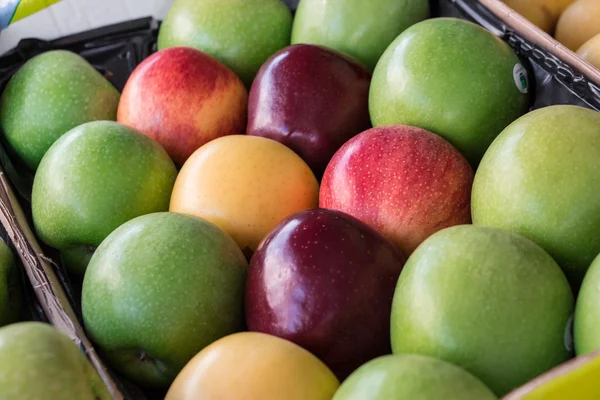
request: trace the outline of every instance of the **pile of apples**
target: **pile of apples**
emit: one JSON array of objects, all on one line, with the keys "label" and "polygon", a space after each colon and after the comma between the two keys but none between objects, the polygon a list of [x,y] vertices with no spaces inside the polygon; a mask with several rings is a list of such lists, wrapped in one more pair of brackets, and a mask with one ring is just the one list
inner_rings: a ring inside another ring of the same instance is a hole
[{"label": "pile of apples", "polygon": [[600,23],[600,2],[596,0],[501,0],[542,30],[551,35],[559,42],[600,70]]},{"label": "pile of apples", "polygon": [[[78,54],[52,50],[29,60],[12,78],[0,100],[0,124],[9,150],[35,173],[32,194],[33,223],[39,239],[60,251],[65,266],[82,281],[82,314],[86,332],[110,367],[143,388],[166,393],[166,399],[357,400],[424,399],[486,400],[499,398],[575,356],[600,350],[600,261],[594,261],[600,250],[600,112],[563,104],[529,112],[534,93],[529,72],[508,45],[478,25],[454,18],[430,18],[427,0],[302,0],[294,16],[281,0],[176,0],[160,29],[158,51],[137,66],[121,94]],[[3,285],[0,294],[0,340],[0,364],[12,367],[0,376],[0,393],[8,399],[108,399],[109,393],[77,347],[54,328],[40,323],[15,322],[16,285]],[[5,270],[15,272],[14,258]]]}]

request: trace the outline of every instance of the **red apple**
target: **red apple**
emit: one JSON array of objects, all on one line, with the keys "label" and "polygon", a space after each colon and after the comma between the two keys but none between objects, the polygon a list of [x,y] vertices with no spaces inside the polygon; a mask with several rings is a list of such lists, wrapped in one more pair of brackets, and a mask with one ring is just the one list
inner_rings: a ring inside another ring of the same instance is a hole
[{"label": "red apple", "polygon": [[134,70],[123,91],[118,110],[118,122],[128,125],[141,131],[156,140],[162,145],[177,164],[182,165],[193,152],[206,143],[221,136],[244,133],[245,128],[248,93],[240,79],[226,66],[202,52],[191,48],[177,47],[160,51],[149,57]]},{"label": "red apple", "polygon": [[348,140],[359,133],[371,127],[368,106],[368,101],[371,73],[358,62],[342,54],[321,46],[300,44],[287,47],[275,54],[262,66],[250,90],[249,107],[249,117],[247,134],[261,136],[276,140],[291,148],[307,162],[317,177],[321,177],[328,163],[338,149]]},{"label": "red apple", "polygon": [[471,223],[470,196],[474,173],[466,159],[448,142],[439,136],[419,128],[399,125],[373,128],[358,135],[343,146],[335,155],[326,169],[320,191],[320,207],[339,210],[354,216],[383,233],[408,255],[422,242],[432,234],[449,226]]},{"label": "red apple", "polygon": [[312,209],[295,214],[280,224],[261,244],[252,258],[248,273],[245,302],[247,323],[250,330],[269,334],[289,340],[308,350],[325,362],[339,378],[343,379],[364,363],[374,358],[391,352],[389,335],[391,306],[397,281],[406,258],[388,239],[360,221],[346,214],[332,210]]}]

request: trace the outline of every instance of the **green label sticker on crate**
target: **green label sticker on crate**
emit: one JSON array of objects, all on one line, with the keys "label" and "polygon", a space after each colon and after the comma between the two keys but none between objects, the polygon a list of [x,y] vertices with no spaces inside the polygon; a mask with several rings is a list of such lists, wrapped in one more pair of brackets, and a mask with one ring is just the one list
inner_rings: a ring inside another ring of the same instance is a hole
[{"label": "green label sticker on crate", "polygon": [[27,17],[62,0],[0,0],[0,30],[4,29],[12,23]]}]

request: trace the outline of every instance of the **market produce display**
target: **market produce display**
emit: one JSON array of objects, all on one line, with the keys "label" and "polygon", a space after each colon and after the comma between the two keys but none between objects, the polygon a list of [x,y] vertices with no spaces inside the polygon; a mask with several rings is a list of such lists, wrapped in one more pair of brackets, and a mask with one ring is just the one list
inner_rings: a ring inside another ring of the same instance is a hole
[{"label": "market produce display", "polygon": [[[600,240],[600,112],[568,103],[534,109],[537,82],[527,60],[483,27],[463,19],[434,16],[428,0],[301,0],[294,15],[282,0],[176,0],[158,32],[158,47],[134,68],[121,93],[84,58],[67,50],[50,50],[28,60],[11,78],[0,99],[0,133],[11,157],[22,160],[35,175],[31,195],[31,227],[42,243],[58,251],[73,283],[74,301],[86,333],[113,376],[156,398],[171,400],[427,400],[558,399],[561,393],[578,393],[581,400],[598,398],[597,374],[600,357]],[[2,241],[0,251],[0,399],[111,399],[102,377],[73,342],[55,327],[23,317],[23,275],[12,249]],[[517,4],[549,32],[557,25],[592,60],[598,39],[590,26],[572,27],[582,9],[592,15],[588,0],[531,1]]]}]

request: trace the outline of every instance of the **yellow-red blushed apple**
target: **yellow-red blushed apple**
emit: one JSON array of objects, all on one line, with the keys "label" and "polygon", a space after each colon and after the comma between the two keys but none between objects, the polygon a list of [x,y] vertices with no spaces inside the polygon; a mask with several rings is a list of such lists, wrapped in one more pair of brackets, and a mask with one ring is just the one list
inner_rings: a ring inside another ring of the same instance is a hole
[{"label": "yellow-red blushed apple", "polygon": [[435,232],[450,226],[471,223],[470,198],[474,172],[466,159],[446,140],[428,131],[414,127],[397,125],[373,128],[358,135],[345,144],[335,155],[326,170],[321,184],[320,207],[338,210],[350,214],[383,233],[408,255],[423,241]]},{"label": "yellow-red blushed apple", "polygon": [[240,134],[245,131],[247,117],[246,112],[248,93],[242,82],[228,67],[202,52],[193,48],[178,47],[159,51],[148,58],[135,69],[124,88],[119,105],[117,121],[141,131],[159,142],[177,164],[182,165],[192,153],[204,144],[223,135]]}]

